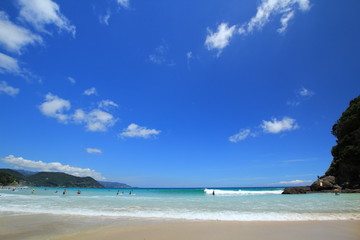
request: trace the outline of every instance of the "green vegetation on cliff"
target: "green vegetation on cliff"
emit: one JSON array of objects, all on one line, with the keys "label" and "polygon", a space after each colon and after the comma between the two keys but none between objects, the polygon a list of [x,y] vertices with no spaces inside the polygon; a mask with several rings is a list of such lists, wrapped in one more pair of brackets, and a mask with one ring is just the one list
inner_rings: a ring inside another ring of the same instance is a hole
[{"label": "green vegetation on cliff", "polygon": [[18,181],[21,181],[25,179],[25,176],[17,171],[10,169],[0,169],[0,173],[5,173],[9,174],[13,177]]},{"label": "green vegetation on cliff", "polygon": [[331,175],[336,177],[336,183],[346,188],[360,188],[360,96],[359,96],[350,102],[350,106],[345,110],[339,120],[334,125],[332,129],[332,133],[337,139],[337,144],[333,147],[331,152],[334,158],[329,168],[325,174],[329,176]]},{"label": "green vegetation on cliff", "polygon": [[[14,180],[25,185],[36,187],[62,187],[91,188],[103,188],[103,186],[91,177],[78,177],[70,175],[65,173],[59,172],[40,172],[29,176],[25,176],[18,172],[10,169],[0,169],[0,176],[4,175],[4,181],[10,181],[5,180],[5,177],[10,176]],[[3,184],[0,182],[1,185],[9,185],[9,183]]]},{"label": "green vegetation on cliff", "polygon": [[38,187],[68,187],[91,188],[103,188],[103,186],[97,182],[97,181],[90,177],[78,177],[70,175],[65,173],[59,172],[41,172],[30,176],[26,177],[26,182],[30,182],[31,186]]},{"label": "green vegetation on cliff", "polygon": [[18,185],[18,182],[17,181],[11,174],[3,172],[0,172],[0,186],[7,186],[14,185]]}]

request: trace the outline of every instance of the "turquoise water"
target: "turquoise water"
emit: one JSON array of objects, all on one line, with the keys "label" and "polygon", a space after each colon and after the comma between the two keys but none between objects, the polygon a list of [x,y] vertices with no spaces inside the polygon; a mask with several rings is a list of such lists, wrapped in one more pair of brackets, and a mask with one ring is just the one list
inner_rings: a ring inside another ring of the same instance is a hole
[{"label": "turquoise water", "polygon": [[[120,189],[118,194],[118,189],[67,189],[66,195],[62,194],[63,189],[55,188],[34,188],[34,193],[30,189],[17,189],[16,191],[0,189],[0,213],[30,213],[63,214],[88,216],[147,218],[202,220],[245,221],[273,221],[320,220],[342,220],[355,219],[360,220],[360,194],[341,194],[337,196],[329,194],[281,195],[283,188],[249,188],[205,189]],[[81,190],[81,194],[77,194],[77,190]]]}]

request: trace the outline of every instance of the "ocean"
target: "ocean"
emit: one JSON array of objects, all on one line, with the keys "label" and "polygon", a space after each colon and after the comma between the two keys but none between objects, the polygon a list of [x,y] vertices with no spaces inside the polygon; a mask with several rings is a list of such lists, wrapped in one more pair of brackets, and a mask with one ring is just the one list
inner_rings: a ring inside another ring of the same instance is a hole
[{"label": "ocean", "polygon": [[[55,214],[59,215],[96,216],[115,218],[129,218],[197,220],[244,221],[299,221],[322,220],[360,220],[360,194],[344,194],[336,195],[329,193],[290,195],[282,195],[283,188],[216,188],[152,189],[77,189],[67,188],[67,192],[63,196],[63,188],[28,188],[12,190],[6,189],[0,189],[0,215],[19,214]],[[81,194],[76,193],[80,190]]]}]

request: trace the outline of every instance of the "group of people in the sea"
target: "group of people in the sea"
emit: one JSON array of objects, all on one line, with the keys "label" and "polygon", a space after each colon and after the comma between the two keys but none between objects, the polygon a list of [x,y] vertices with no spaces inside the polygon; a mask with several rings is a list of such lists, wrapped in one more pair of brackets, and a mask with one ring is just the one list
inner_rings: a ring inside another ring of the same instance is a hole
[{"label": "group of people in the sea", "polygon": [[[124,195],[124,191],[121,192],[121,194],[119,189],[117,192],[117,195]],[[64,195],[68,194],[67,193],[67,191],[65,188],[62,193]],[[137,195],[131,191],[130,190],[129,195]],[[79,189],[76,193],[79,195],[81,194],[81,192]],[[34,194],[35,194],[35,189],[32,189],[31,193]],[[57,190],[53,193],[57,194],[59,191]],[[48,189],[43,189],[46,190]]]}]

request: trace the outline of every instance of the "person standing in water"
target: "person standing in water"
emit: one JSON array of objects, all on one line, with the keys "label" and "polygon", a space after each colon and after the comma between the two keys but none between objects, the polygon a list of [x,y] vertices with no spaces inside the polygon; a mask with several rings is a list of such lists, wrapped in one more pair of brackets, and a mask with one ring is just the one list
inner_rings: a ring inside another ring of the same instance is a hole
[{"label": "person standing in water", "polygon": [[65,190],[64,188],[63,195],[65,195],[67,191],[66,192],[66,188]]}]

